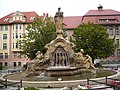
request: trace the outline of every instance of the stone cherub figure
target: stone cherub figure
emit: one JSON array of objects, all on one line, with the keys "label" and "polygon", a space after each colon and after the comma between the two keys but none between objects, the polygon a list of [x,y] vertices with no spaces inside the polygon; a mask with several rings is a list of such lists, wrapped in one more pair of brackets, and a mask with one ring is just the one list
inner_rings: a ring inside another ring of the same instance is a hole
[{"label": "stone cherub figure", "polygon": [[43,54],[39,51],[37,51],[35,60],[42,60],[43,58]]}]

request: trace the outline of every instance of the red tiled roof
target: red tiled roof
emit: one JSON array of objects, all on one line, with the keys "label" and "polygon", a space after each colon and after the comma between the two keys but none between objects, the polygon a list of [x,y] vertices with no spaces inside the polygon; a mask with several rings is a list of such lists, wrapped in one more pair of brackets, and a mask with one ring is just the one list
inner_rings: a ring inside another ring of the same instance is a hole
[{"label": "red tiled roof", "polygon": [[85,15],[85,16],[92,15],[120,15],[120,12],[118,11],[117,11],[110,9],[103,9],[99,10],[89,10]]},{"label": "red tiled roof", "polygon": [[9,23],[26,23],[21,20],[16,20]]},{"label": "red tiled roof", "polygon": [[35,12],[22,12],[22,15],[23,13],[26,17],[27,18],[26,23],[29,23],[34,21],[30,20],[31,17],[35,17],[39,15]]},{"label": "red tiled roof", "polygon": [[87,17],[84,17],[83,15],[82,23],[94,22],[92,23],[96,24],[97,22],[97,17],[91,17],[93,16],[89,17],[91,16]]},{"label": "red tiled roof", "polygon": [[[9,24],[14,22],[15,23],[22,23],[24,22],[19,20],[18,20],[11,22],[9,22],[9,20],[11,17],[11,16],[13,13],[10,14],[5,16],[0,19],[0,24]],[[24,15],[25,18],[26,16],[26,21],[24,23],[29,23],[34,21],[29,19],[32,17],[38,16],[37,15],[37,13],[35,12],[19,12]],[[3,21],[6,19],[9,19],[7,21]]]},{"label": "red tiled roof", "polygon": [[0,19],[0,24],[8,24],[9,22],[8,21],[4,21],[6,17],[7,18],[11,18],[10,17],[12,13],[8,15],[7,15]]},{"label": "red tiled roof", "polygon": [[[120,24],[120,15],[118,16],[84,16],[82,22],[82,23],[93,22],[95,24]],[[109,22],[111,21],[107,22],[108,21],[104,22],[100,22],[98,21],[102,19],[115,19],[117,21],[113,21]]]},{"label": "red tiled roof", "polygon": [[64,17],[63,21],[64,25],[65,23],[64,28],[77,28],[77,26],[81,24],[82,16],[71,16],[67,17]]},{"label": "red tiled roof", "polygon": [[[95,24],[120,24],[120,12],[114,10],[108,9],[103,9],[105,10],[101,9],[103,10],[91,10],[89,11],[83,16],[82,23],[93,22]],[[108,21],[104,22],[99,22],[100,19],[107,19],[105,20],[110,19],[114,19],[117,21],[106,22]]]}]

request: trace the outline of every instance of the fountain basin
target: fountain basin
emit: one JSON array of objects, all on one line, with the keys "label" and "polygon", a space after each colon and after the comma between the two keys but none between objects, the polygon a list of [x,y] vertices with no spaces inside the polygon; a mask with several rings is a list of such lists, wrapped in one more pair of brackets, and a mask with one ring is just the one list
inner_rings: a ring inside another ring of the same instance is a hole
[{"label": "fountain basin", "polygon": [[[14,82],[18,82],[21,78],[23,81],[23,87],[30,86],[43,88],[41,87],[49,87],[47,86],[54,87],[62,87],[66,86],[71,87],[76,86],[82,84],[82,85],[86,85],[87,83],[87,82],[86,78],[88,78],[88,77],[84,78],[82,76],[86,76],[85,75],[79,76],[79,78],[77,78],[73,76],[68,76],[65,78],[69,78],[67,80],[63,78],[65,77],[52,77],[52,78],[56,78],[56,80],[53,80],[52,82],[51,78],[51,77],[42,77],[40,78],[45,78],[45,79],[49,78],[49,80],[39,80],[37,76],[36,78],[34,77],[28,77],[32,79],[33,79],[33,78],[37,80],[28,80],[26,76],[25,78],[25,75],[20,73],[15,73],[17,74],[11,74],[0,78],[1,79],[7,78],[9,80],[7,81]],[[105,75],[100,77],[97,76],[93,78],[91,77],[89,77],[91,79],[100,81],[101,82],[105,82],[105,77],[107,74],[108,78],[118,78],[116,77],[120,76],[120,72],[117,72],[115,75],[115,73],[111,75],[108,75],[108,72],[114,72],[112,71],[107,71]],[[98,76],[99,74],[100,73],[102,74],[100,75],[102,75],[104,71],[102,71],[100,72],[98,72]],[[60,81],[58,79],[59,78],[63,79]],[[80,77],[81,79],[81,77],[83,78],[81,81]]]},{"label": "fountain basin", "polygon": [[46,68],[45,71],[45,76],[55,77],[62,76],[70,76],[78,74],[80,74],[80,69],[75,67],[48,67],[50,68]]}]

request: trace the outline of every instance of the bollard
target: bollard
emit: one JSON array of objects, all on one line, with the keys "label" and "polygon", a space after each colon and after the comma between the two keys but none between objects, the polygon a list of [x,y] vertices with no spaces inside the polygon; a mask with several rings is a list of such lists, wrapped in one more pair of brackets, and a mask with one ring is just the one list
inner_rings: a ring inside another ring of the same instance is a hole
[{"label": "bollard", "polygon": [[105,81],[107,85],[107,75],[105,78],[106,81]]},{"label": "bollard", "polygon": [[89,79],[87,77],[87,85],[89,85]]},{"label": "bollard", "polygon": [[5,80],[5,88],[7,88],[7,77]]},{"label": "bollard", "polygon": [[20,86],[22,89],[22,78],[20,81]]}]

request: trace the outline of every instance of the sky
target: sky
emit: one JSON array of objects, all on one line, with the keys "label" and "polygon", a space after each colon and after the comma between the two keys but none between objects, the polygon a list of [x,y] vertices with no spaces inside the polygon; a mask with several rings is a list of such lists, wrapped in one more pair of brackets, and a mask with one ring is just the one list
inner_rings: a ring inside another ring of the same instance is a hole
[{"label": "sky", "polygon": [[118,11],[120,11],[120,0],[0,0],[0,18],[4,16],[17,11],[24,12],[35,11],[37,14],[42,15],[44,14],[42,13],[48,13],[50,17],[51,16],[54,16],[58,9],[58,7],[61,7],[61,11],[64,12],[64,16],[82,16],[88,12],[90,10],[96,10],[100,3],[103,7],[103,9],[112,9]]}]

